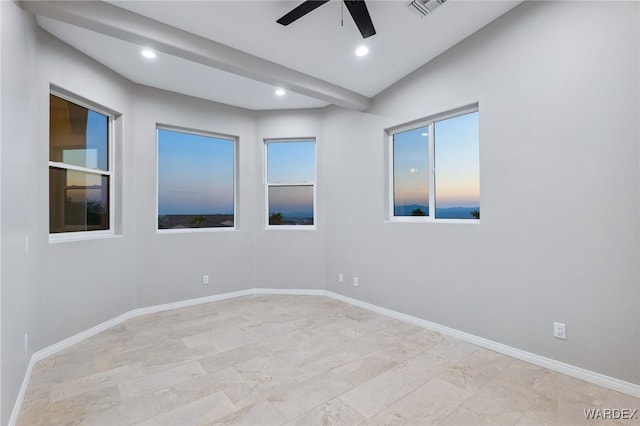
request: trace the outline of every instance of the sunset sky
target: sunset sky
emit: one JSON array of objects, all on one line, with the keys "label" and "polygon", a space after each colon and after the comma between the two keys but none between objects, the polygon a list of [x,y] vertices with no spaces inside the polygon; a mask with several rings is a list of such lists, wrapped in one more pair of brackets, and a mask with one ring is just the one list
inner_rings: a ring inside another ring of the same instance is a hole
[{"label": "sunset sky", "polygon": [[180,214],[197,215],[234,214],[234,140],[197,135],[162,129],[158,129],[158,211],[159,215]]},{"label": "sunset sky", "polygon": [[[299,184],[315,182],[315,141],[288,141],[286,142],[273,142],[267,143],[267,179],[269,184]],[[270,186],[269,191],[269,203],[268,214],[281,213],[286,217],[292,213],[304,213],[308,215],[313,215],[313,186],[288,186]]]},{"label": "sunset sky", "polygon": [[435,183],[436,208],[461,207],[479,207],[479,184],[478,113],[474,112],[434,123],[434,135],[430,135],[428,126],[394,134],[394,202],[396,206],[415,204],[429,206],[428,145],[428,137],[434,137],[436,178]]}]

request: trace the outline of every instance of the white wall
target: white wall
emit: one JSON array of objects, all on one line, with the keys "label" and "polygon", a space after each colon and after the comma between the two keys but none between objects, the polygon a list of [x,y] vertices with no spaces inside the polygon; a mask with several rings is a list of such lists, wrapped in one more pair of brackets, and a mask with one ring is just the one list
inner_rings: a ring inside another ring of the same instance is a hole
[{"label": "white wall", "polygon": [[[527,2],[376,97],[369,115],[328,110],[325,121],[326,159],[336,166],[326,188],[328,212],[327,263],[328,289],[545,356],[640,384],[639,318],[638,169],[638,80],[638,2]],[[477,225],[385,223],[384,169],[386,165],[384,128],[476,102],[480,105],[481,222]],[[552,322],[567,323],[567,341],[552,338]],[[337,284],[337,272],[360,277],[360,287]]]},{"label": "white wall", "polygon": [[[134,159],[136,170],[134,180],[136,212],[134,232],[137,264],[136,275],[137,305],[142,307],[256,287],[293,288],[322,288],[324,284],[324,253],[322,222],[315,231],[264,231],[263,142],[264,138],[317,137],[320,145],[321,115],[319,111],[274,112],[262,114],[148,88],[137,88],[134,93],[135,141]],[[236,136],[238,137],[239,176],[237,230],[192,233],[156,234],[156,123]],[[210,285],[203,286],[201,277],[205,274],[210,276]]]},{"label": "white wall", "polygon": [[36,168],[32,158],[34,153],[35,129],[32,125],[36,107],[35,94],[29,89],[35,77],[36,51],[33,23],[13,2],[0,2],[1,25],[0,30],[2,60],[1,65],[1,129],[0,138],[2,154],[0,166],[1,216],[0,226],[2,230],[0,275],[1,291],[1,379],[0,422],[6,425],[31,354],[24,351],[24,334],[34,332],[36,301],[35,283],[33,278],[34,254],[26,255],[25,250],[25,236],[36,237],[33,227],[37,207],[34,199],[29,196],[35,182],[33,178]]},{"label": "white wall", "polygon": [[[135,127],[133,140],[134,150],[135,175],[132,184],[134,188],[136,212],[133,233],[136,243],[136,278],[137,306],[141,307],[177,301],[248,288],[252,287],[255,243],[256,212],[254,206],[256,189],[254,182],[259,171],[254,166],[256,154],[255,129],[255,113],[249,111],[148,88],[137,87],[133,94]],[[156,169],[156,127],[157,123],[190,129],[230,135],[238,137],[239,178],[237,230],[221,230],[192,233],[157,234],[156,191],[157,186]],[[202,286],[202,277],[205,273],[210,276],[210,285]]]},{"label": "white wall", "polygon": [[[328,164],[318,160],[324,151],[325,140],[322,134],[322,116],[319,110],[306,110],[302,111],[283,111],[261,112],[258,117],[256,129],[256,146],[257,150],[254,165],[258,175],[254,182],[254,187],[258,188],[254,205],[249,207],[257,214],[256,226],[253,230],[256,239],[255,280],[253,287],[300,289],[314,289],[324,288],[324,237],[326,230],[326,225],[324,194],[324,175],[329,169]],[[294,138],[300,137],[316,137],[318,205],[315,230],[284,230],[270,229],[265,231],[265,220],[264,216],[265,200],[263,171],[265,158],[263,144],[265,139]]]},{"label": "white wall", "polygon": [[[117,215],[121,218],[122,236],[97,240],[50,244],[48,225],[48,125],[50,84],[54,85],[123,114],[122,143],[117,154],[123,160],[117,173],[121,181],[129,179],[133,168],[129,119],[131,115],[130,83],[92,60],[38,29],[32,16],[22,10],[13,2],[2,2],[2,198],[2,406],[1,423],[7,423],[32,353],[84,330],[133,309],[135,300],[134,245],[131,236],[133,210],[132,193],[127,187],[121,188]],[[29,335],[29,348],[24,350],[24,333]],[[25,240],[29,237],[29,252],[25,253]]]},{"label": "white wall", "polygon": [[48,122],[50,85],[54,85],[122,114],[122,135],[120,146],[116,146],[116,154],[122,161],[116,161],[115,168],[119,184],[130,181],[135,173],[133,151],[130,83],[77,51],[39,30],[37,77],[31,83],[30,91],[35,94],[37,107],[31,119],[37,123],[31,163],[35,166],[33,182],[29,192],[37,208],[37,215],[31,223],[36,262],[35,274],[37,306],[37,326],[33,340],[34,348],[44,347],[132,309],[134,305],[134,241],[132,237],[133,195],[128,184],[116,189],[116,216],[123,232],[118,237],[49,244],[48,235],[49,212],[47,207],[49,202],[48,174],[49,136]]}]

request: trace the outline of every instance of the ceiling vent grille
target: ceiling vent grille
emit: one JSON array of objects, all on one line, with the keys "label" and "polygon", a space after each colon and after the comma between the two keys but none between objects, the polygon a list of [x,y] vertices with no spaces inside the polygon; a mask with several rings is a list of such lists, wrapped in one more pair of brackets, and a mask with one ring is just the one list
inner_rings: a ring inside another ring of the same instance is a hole
[{"label": "ceiling vent grille", "polygon": [[411,0],[407,5],[407,7],[411,7],[419,13],[421,17],[423,17],[431,13],[436,9],[448,0]]}]

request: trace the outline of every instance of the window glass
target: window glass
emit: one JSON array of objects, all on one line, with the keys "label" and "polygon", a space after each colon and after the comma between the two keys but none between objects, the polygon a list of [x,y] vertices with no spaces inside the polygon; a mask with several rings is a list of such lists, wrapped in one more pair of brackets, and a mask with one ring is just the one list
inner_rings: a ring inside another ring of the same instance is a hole
[{"label": "window glass", "polygon": [[315,178],[315,143],[310,141],[294,142],[288,142],[272,143],[267,143],[268,175],[268,181],[272,183],[314,182]]},{"label": "window glass", "polygon": [[166,129],[158,129],[158,229],[172,229],[234,227],[235,171],[235,140]]},{"label": "window glass", "polygon": [[49,160],[53,162],[60,162],[70,165],[93,169],[108,170],[108,117],[104,115],[50,94],[50,144],[49,149],[50,155]]},{"label": "window glass", "polygon": [[435,190],[436,218],[458,218],[463,219],[478,218],[480,209],[479,188],[479,148],[478,113],[475,112],[435,122],[434,126],[435,140],[435,167],[436,171]]},{"label": "window glass", "polygon": [[313,186],[270,186],[268,195],[269,201],[269,225],[313,225],[314,221],[313,217],[314,207]]},{"label": "window glass", "polygon": [[394,183],[393,190],[394,216],[429,216],[429,173],[428,166],[429,160],[428,137],[428,127],[420,127],[393,135],[393,163]]},{"label": "window glass", "polygon": [[49,204],[50,234],[93,231],[110,231],[111,187],[112,171],[109,164],[110,146],[109,123],[112,118],[108,116],[50,93],[49,184]]},{"label": "window glass", "polygon": [[50,233],[104,230],[109,229],[109,180],[107,176],[64,169],[60,168],[50,167]]},{"label": "window glass", "polygon": [[315,155],[315,140],[302,140],[300,141],[267,141],[266,146],[266,196],[267,202],[266,211],[267,215],[266,222],[268,226],[313,226],[315,222],[315,178],[316,174]]},{"label": "window glass", "polygon": [[479,150],[479,126],[478,111],[474,110],[454,116],[448,115],[440,119],[426,120],[406,130],[395,131],[391,134],[390,145],[391,169],[390,173],[391,185],[390,216],[401,220],[418,221],[441,219],[480,219]]}]

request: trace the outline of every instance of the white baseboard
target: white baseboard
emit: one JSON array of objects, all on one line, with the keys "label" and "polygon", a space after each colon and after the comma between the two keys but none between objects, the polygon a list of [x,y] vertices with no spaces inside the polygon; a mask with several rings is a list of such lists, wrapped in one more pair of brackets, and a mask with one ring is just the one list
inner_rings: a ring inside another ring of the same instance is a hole
[{"label": "white baseboard", "polygon": [[135,309],[109,320],[40,350],[33,354],[30,361],[9,421],[9,426],[15,426],[21,408],[32,371],[37,362],[74,345],[86,339],[132,318],[148,314],[250,295],[287,295],[326,296],[377,313],[447,335],[490,350],[598,385],[635,397],[640,399],[640,385],[618,379],[545,357],[425,320],[325,290],[307,289],[282,289],[255,288],[244,290]]}]

